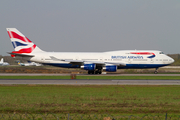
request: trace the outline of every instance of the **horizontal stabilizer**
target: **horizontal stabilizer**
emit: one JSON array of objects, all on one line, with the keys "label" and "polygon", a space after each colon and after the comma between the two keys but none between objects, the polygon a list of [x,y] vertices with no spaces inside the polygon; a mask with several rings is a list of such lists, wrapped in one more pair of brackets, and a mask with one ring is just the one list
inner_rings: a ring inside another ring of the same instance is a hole
[{"label": "horizontal stabilizer", "polygon": [[34,57],[34,55],[21,54],[17,53],[7,52],[9,54],[22,57]]}]

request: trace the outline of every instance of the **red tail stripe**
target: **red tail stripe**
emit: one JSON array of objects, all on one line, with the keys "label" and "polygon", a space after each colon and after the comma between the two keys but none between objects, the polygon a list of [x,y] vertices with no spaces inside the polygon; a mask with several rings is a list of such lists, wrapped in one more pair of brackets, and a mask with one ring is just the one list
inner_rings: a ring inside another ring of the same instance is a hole
[{"label": "red tail stripe", "polygon": [[34,44],[32,47],[28,48],[24,48],[18,51],[14,51],[11,53],[20,53],[18,54],[25,53],[30,53],[35,49],[36,45]]},{"label": "red tail stripe", "polygon": [[8,31],[9,36],[10,38],[14,38],[22,40],[22,41],[32,43],[27,37],[25,37],[21,36],[14,32],[10,31]]},{"label": "red tail stripe", "polygon": [[148,52],[131,52],[131,54],[135,54],[144,55],[156,55],[154,53]]}]

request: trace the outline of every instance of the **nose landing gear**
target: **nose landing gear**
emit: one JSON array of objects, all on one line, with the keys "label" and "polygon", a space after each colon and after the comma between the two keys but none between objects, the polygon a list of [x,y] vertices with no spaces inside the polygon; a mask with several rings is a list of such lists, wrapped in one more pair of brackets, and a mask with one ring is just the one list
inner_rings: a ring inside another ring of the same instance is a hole
[{"label": "nose landing gear", "polygon": [[154,73],[155,74],[159,73],[158,72],[158,68],[157,67]]}]

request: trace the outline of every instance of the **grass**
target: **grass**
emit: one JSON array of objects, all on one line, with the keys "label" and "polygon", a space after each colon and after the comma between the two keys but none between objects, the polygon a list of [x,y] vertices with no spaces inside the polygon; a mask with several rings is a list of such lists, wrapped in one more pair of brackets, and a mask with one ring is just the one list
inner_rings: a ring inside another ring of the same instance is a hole
[{"label": "grass", "polygon": [[172,114],[176,114],[180,113],[180,86],[152,86],[144,85],[138,86],[130,85],[132,86],[124,85],[82,85],[78,86],[66,85],[0,85],[0,97],[1,95],[0,104],[0,112],[3,113],[45,113],[68,114],[66,113],[75,114],[104,114],[104,113],[117,115],[118,114],[155,114],[159,113],[163,114],[165,113]]},{"label": "grass", "polygon": [[[180,80],[180,76],[76,76],[76,79],[124,79],[128,80],[129,78],[129,80],[133,79],[142,80],[155,80],[153,79],[160,80]],[[71,79],[71,77],[69,76],[0,76],[0,79]]]},{"label": "grass", "polygon": [[26,114],[14,113],[12,114],[0,114],[0,115],[2,119],[9,119],[14,120],[12,119],[19,120],[27,120],[31,119],[36,120],[115,120],[149,120],[179,120],[180,116],[178,115],[164,114],[152,115],[148,114],[144,115],[120,115],[102,114],[60,114],[48,113],[42,114],[44,113],[38,114]]}]

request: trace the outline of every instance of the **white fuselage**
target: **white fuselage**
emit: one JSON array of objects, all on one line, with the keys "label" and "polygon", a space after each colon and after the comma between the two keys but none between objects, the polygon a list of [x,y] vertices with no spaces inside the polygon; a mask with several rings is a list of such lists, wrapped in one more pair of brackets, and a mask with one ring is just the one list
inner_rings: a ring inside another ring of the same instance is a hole
[{"label": "white fuselage", "polygon": [[[168,65],[174,62],[174,60],[168,56],[164,54],[160,51],[150,51],[144,50],[140,51],[132,50],[125,50],[123,51],[102,52],[48,52],[34,53],[35,57],[32,57],[30,60],[32,61],[41,63],[51,65],[62,67],[68,67],[71,62],[66,61],[62,61],[60,60],[79,61],[83,61],[87,63],[102,62],[108,64],[125,64],[125,66],[123,67],[117,67],[120,68],[156,68]],[[133,52],[150,52],[155,54],[155,57],[151,58],[147,58],[152,55],[130,54]],[[54,57],[58,59],[56,60],[52,59],[51,57]],[[79,67],[81,66],[77,66],[75,67]]]}]

